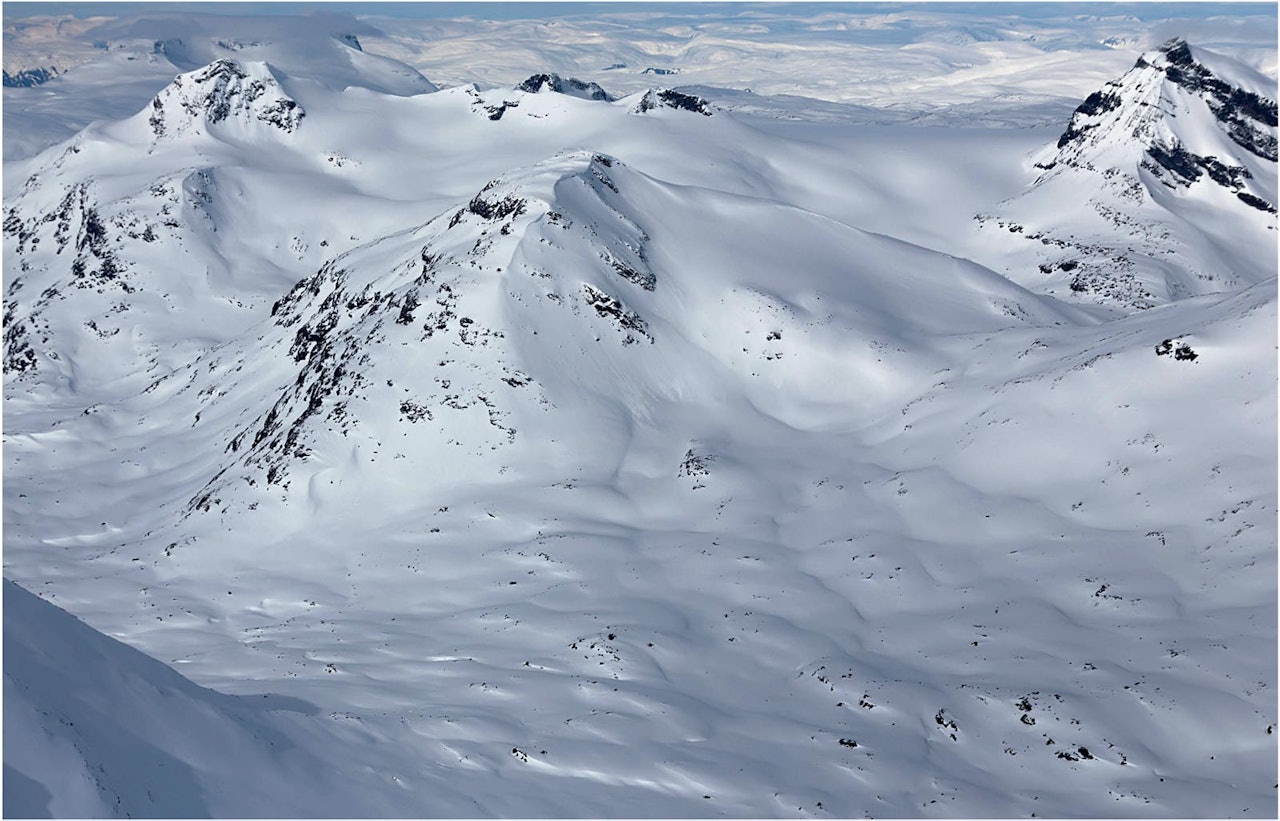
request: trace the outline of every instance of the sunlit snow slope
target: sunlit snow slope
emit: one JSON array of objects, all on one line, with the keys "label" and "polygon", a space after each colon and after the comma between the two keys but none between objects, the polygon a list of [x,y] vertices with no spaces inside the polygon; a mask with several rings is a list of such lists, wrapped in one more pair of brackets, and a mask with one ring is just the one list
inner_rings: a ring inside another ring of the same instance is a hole
[{"label": "sunlit snow slope", "polygon": [[[130,653],[7,585],[22,619],[51,626],[50,647],[98,647],[126,705],[160,704],[135,748],[181,762],[202,799],[173,813],[455,816],[1275,816],[1276,342],[1274,219],[1231,191],[1163,190],[1140,148],[1115,147],[1150,186],[1140,210],[1197,250],[1239,214],[1272,222],[1236,236],[1235,253],[1255,267],[1139,304],[1087,290],[1060,293],[1012,270],[1033,256],[990,239],[971,213],[1028,212],[1057,186],[1063,226],[1108,176],[1082,151],[1046,170],[1023,164],[1057,134],[849,129],[763,121],[660,86],[623,97],[538,70],[521,86],[405,95],[279,69],[268,53],[190,68],[131,119],[97,125],[31,159],[5,165],[5,576],[186,675]],[[69,693],[33,691],[47,667],[6,649],[6,684],[29,723],[5,722],[6,762],[52,795],[52,761],[71,761],[66,806],[23,780],[19,799],[53,812],[149,813],[135,769],[92,780],[93,763],[115,756],[95,740],[104,701],[70,716],[82,679],[54,655]],[[1189,106],[1150,120],[1196,153],[1185,124],[1200,123],[1224,165],[1230,134]],[[1240,191],[1274,202],[1274,158],[1241,161]],[[1172,47],[1135,68],[1164,94],[1181,53]],[[190,709],[208,726],[208,745],[160,735]],[[1071,126],[1091,139],[1123,127],[1088,111]],[[227,790],[242,766],[277,791]],[[1087,229],[1118,244],[1133,241],[1115,221]]]}]

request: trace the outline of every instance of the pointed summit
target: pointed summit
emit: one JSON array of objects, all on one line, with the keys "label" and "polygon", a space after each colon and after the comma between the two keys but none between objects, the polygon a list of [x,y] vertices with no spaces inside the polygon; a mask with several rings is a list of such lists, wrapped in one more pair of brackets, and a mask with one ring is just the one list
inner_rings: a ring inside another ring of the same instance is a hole
[{"label": "pointed summit", "polygon": [[[1028,247],[1025,267],[1010,268],[1009,275],[1042,292],[1133,310],[1274,277],[1274,216],[1276,209],[1277,120],[1274,84],[1244,65],[1174,38],[1139,57],[1132,69],[1088,96],[1077,108],[1056,143],[1045,148],[1034,164],[1043,171],[1026,192],[1000,208],[995,225],[1036,244]],[[1224,268],[1218,248],[1233,248],[1233,262]]]},{"label": "pointed summit", "polygon": [[[1237,148],[1274,163],[1277,158],[1277,103],[1265,94],[1269,84],[1245,67],[1216,55],[1203,55],[1181,38],[1173,38],[1154,51],[1140,56],[1132,70],[1087,97],[1078,107],[1056,145],[1060,152],[1055,161],[1072,165],[1082,156],[1111,145],[1137,140],[1144,148],[1166,151],[1179,144],[1217,142],[1212,136],[1216,132],[1228,137],[1236,146],[1225,149],[1233,153]],[[1203,124],[1209,130],[1202,135],[1195,126]]]},{"label": "pointed summit", "polygon": [[1232,81],[1231,75],[1221,76],[1204,63],[1197,61],[1189,44],[1181,38],[1173,38],[1159,49],[1157,58],[1149,63],[1142,57],[1138,62],[1139,68],[1146,63],[1163,72],[1168,81],[1189,93],[1199,96],[1213,113],[1221,126],[1237,145],[1258,156],[1275,162],[1277,158],[1277,144],[1274,131],[1277,126],[1277,105],[1275,100]]},{"label": "pointed summit", "polygon": [[[1174,65],[1190,65],[1194,63],[1189,44],[1184,38],[1176,36],[1167,41],[1159,47],[1158,52],[1164,55],[1169,62]],[[1139,58],[1140,63],[1143,58]]]},{"label": "pointed summit", "polygon": [[1157,50],[1140,56],[1132,70],[1085,98],[1058,139],[1052,161],[1039,164],[1048,171],[1061,166],[1079,168],[1138,165],[1168,189],[1186,189],[1203,180],[1226,189],[1246,205],[1266,211],[1273,210],[1274,191],[1258,189],[1264,168],[1258,162],[1275,163],[1277,158],[1277,103],[1259,90],[1267,88],[1266,81],[1232,60],[1193,49],[1183,38],[1172,38]]}]

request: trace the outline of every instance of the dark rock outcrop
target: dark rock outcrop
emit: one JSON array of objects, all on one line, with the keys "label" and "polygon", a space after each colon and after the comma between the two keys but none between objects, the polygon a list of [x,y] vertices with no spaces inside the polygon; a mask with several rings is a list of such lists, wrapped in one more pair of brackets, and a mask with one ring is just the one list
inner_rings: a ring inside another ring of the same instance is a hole
[{"label": "dark rock outcrop", "polygon": [[149,122],[157,138],[178,132],[194,122],[202,121],[208,125],[216,125],[234,118],[258,120],[286,133],[296,131],[306,114],[299,104],[285,95],[265,65],[259,65],[255,70],[232,59],[220,59],[197,71],[178,77],[151,102]]},{"label": "dark rock outcrop", "polygon": [[3,87],[34,87],[42,84],[58,76],[59,72],[56,67],[39,67],[35,68],[19,70],[13,74],[3,71]]},{"label": "dark rock outcrop", "polygon": [[515,89],[530,93],[539,93],[547,91],[598,101],[608,101],[613,98],[600,86],[593,82],[586,82],[573,78],[563,78],[555,73],[533,75],[518,85]]},{"label": "dark rock outcrop", "polygon": [[642,113],[660,108],[668,108],[696,113],[706,116],[712,116],[712,111],[708,101],[700,97],[671,90],[652,90],[647,92],[633,110],[634,113]]}]

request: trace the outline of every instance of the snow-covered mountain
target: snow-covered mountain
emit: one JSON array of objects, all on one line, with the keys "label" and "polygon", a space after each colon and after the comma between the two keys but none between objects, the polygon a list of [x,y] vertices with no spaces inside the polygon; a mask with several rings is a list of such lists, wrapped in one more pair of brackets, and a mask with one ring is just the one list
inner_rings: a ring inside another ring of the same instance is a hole
[{"label": "snow-covered mountain", "polygon": [[580,81],[575,78],[563,78],[556,74],[533,74],[517,86],[519,90],[535,93],[546,91],[570,95],[592,100],[608,100],[612,98],[599,84]]},{"label": "snow-covered mountain", "polygon": [[[795,422],[884,405],[905,386],[923,387],[932,371],[902,346],[923,352],[939,337],[1066,320],[1074,314],[975,265],[865,232],[774,201],[671,186],[600,153],[571,152],[489,182],[471,198],[424,225],[335,257],[275,302],[268,322],[153,382],[127,406],[130,419],[170,416],[213,437],[202,487],[184,490],[186,512],[256,508],[291,486],[294,475],[340,468],[357,442],[377,452],[388,429],[400,431],[404,451],[429,452],[450,443],[463,448],[445,482],[453,483],[469,459],[516,442],[519,430],[571,422],[564,438],[582,425],[575,412],[550,413],[560,392],[591,395],[589,415],[605,414],[598,403],[648,417],[651,408],[692,402],[709,384],[782,414],[792,403],[805,408]],[[404,464],[384,467],[383,480],[340,489],[349,500],[367,493],[384,500],[400,486],[421,493],[424,479],[393,478],[401,468],[415,475],[419,466],[401,455]],[[742,234],[730,247],[699,227],[731,216],[774,227],[768,234]],[[903,356],[892,381],[878,374],[876,348],[894,342]],[[805,262],[782,283],[774,273],[797,259]],[[772,372],[762,387],[750,385],[761,366]],[[117,408],[97,406],[97,424]]]},{"label": "snow-covered mountain", "polygon": [[[5,171],[5,576],[155,659],[127,650],[6,583],[6,701],[6,764],[17,771],[16,807],[59,814],[710,816],[1275,815],[1276,218],[1248,198],[1275,203],[1273,94],[1242,66],[1174,42],[1080,107],[1059,143],[1046,132],[850,126],[748,113],[687,88],[615,91],[530,68],[528,82],[415,91],[399,66],[355,58],[331,70],[312,54],[360,54],[362,30],[293,43],[284,34],[220,45],[140,25],[120,37],[157,32],[177,76],[129,117],[95,124]],[[162,762],[182,777],[148,796],[141,772]],[[1125,248],[1137,274],[1103,268]]]},{"label": "snow-covered mountain", "polygon": [[[480,14],[457,18],[436,6],[421,19],[321,13],[292,16],[200,14],[193,8],[168,14],[149,8],[121,17],[5,16],[3,66],[7,73],[58,71],[36,95],[19,88],[5,93],[5,158],[26,157],[101,118],[115,119],[135,111],[177,72],[194,70],[221,58],[253,60],[298,58],[304,70],[278,63],[290,74],[324,73],[332,83],[353,55],[328,42],[358,47],[365,57],[394,57],[388,74],[401,75],[406,64],[444,86],[513,86],[535,73],[554,70],[625,96],[646,89],[653,81],[731,90],[748,109],[784,107],[786,118],[977,127],[1061,125],[1081,99],[1132,64],[1135,53],[1157,46],[1175,32],[1275,78],[1275,11],[1264,5],[1205,16],[1187,7],[1157,7],[1131,14],[1078,14],[1063,6],[859,10],[819,7],[683,7],[668,4],[648,11],[598,8],[548,19],[533,6],[506,9],[513,16]],[[159,42],[177,61],[155,51]],[[419,81],[406,74],[407,89]]]},{"label": "snow-covered mountain", "polygon": [[1010,233],[1035,252],[1013,256],[1022,270],[1008,269],[1017,281],[1044,293],[1068,294],[1126,308],[1146,307],[1191,295],[1222,291],[1274,277],[1277,179],[1275,82],[1227,58],[1189,46],[1177,37],[1138,59],[1133,69],[1083,100],[1058,140],[1034,161],[1041,174],[1025,194],[980,217],[989,231]]},{"label": "snow-covered mountain", "polygon": [[[704,100],[666,90],[624,98],[615,103],[527,91],[459,89],[407,99],[402,105],[380,96],[384,117],[361,118],[370,101],[361,91],[319,89],[295,78],[279,80],[270,64],[223,60],[179,76],[143,110],[122,122],[97,124],[66,143],[9,169],[24,182],[6,202],[7,255],[15,275],[7,283],[6,368],[25,388],[70,390],[82,399],[109,387],[113,396],[134,391],[213,344],[227,341],[260,318],[283,291],[339,252],[422,221],[520,158],[541,160],[583,131],[606,132],[602,145],[631,144],[653,134],[648,151],[659,152],[698,126],[685,109],[711,113]],[[390,131],[402,132],[401,153],[370,149]],[[476,141],[504,140],[503,153],[472,158]],[[437,150],[408,165],[402,159],[425,144]],[[732,154],[729,142],[717,139],[707,157]],[[631,115],[671,113],[678,121]]]},{"label": "snow-covered mountain", "polygon": [[287,134],[299,128],[306,111],[281,91],[280,86],[269,66],[264,63],[244,63],[223,59],[195,72],[175,78],[174,83],[154,99],[148,122],[157,138],[172,138],[180,135],[187,129],[205,129],[216,126],[226,129],[237,127],[242,130],[258,128],[257,123],[264,123]]}]

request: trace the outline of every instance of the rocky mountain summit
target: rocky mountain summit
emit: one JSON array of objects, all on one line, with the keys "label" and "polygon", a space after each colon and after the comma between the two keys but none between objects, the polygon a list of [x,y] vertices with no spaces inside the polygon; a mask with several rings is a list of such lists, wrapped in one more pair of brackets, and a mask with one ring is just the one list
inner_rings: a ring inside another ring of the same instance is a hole
[{"label": "rocky mountain summit", "polygon": [[573,78],[563,78],[557,74],[544,74],[531,75],[515,87],[518,90],[530,93],[552,92],[569,95],[591,100],[609,101],[615,98],[595,82],[586,82]]},{"label": "rocky mountain summit", "polygon": [[171,86],[163,91],[153,100],[148,121],[157,138],[176,136],[194,128],[209,128],[229,121],[242,128],[255,122],[263,123],[287,134],[297,130],[306,114],[299,104],[284,94],[267,63],[243,63],[223,58],[200,70],[176,77]]},{"label": "rocky mountain summit", "polygon": [[1037,290],[1124,309],[1149,307],[1190,295],[1214,292],[1275,275],[1270,253],[1249,256],[1229,251],[1230,262],[1223,264],[1222,248],[1274,248],[1277,193],[1276,139],[1277,113],[1273,84],[1244,66],[1176,38],[1139,58],[1132,69],[1080,103],[1058,140],[1034,158],[1039,175],[1026,193],[1005,203],[994,213],[978,215],[983,225],[1041,245],[1023,255],[1026,275],[1009,271],[1019,281]]},{"label": "rocky mountain summit", "polygon": [[[1236,154],[1242,151],[1273,164],[1276,160],[1277,103],[1272,99],[1252,89],[1264,84],[1257,76],[1233,82],[1233,77],[1246,71],[1241,65],[1219,77],[1210,67],[1196,60],[1187,41],[1175,38],[1153,53],[1140,57],[1132,71],[1087,98],[1078,108],[1057,143],[1058,156],[1040,166],[1050,171],[1058,164],[1087,168],[1096,156],[1116,143],[1137,142],[1146,154],[1141,165],[1167,186],[1188,188],[1202,177],[1232,191],[1247,205],[1274,213],[1274,205],[1246,190],[1254,175]],[[1215,132],[1227,136],[1232,144],[1225,147],[1211,136]],[[1195,131],[1199,121],[1214,127],[1208,135]]]}]

